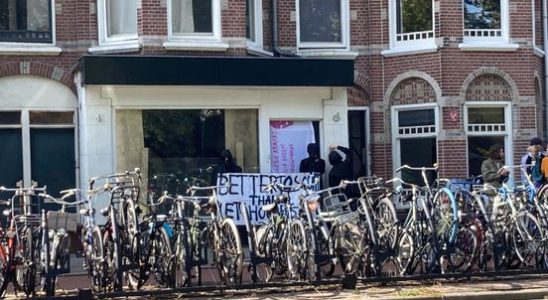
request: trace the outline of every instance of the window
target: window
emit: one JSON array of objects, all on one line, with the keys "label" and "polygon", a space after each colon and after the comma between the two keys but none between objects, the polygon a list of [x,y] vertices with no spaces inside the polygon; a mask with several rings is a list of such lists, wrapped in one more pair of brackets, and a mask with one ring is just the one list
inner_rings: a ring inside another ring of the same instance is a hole
[{"label": "window", "polygon": [[347,1],[341,0],[298,0],[298,43],[299,48],[348,48],[348,5]]},{"label": "window", "polygon": [[56,196],[63,190],[76,187],[75,126],[75,111],[47,111],[23,110],[21,111],[0,111],[0,138],[11,147],[3,147],[0,151],[0,168],[5,171],[0,173],[0,182],[7,187],[15,187],[18,181],[22,181],[25,187],[30,186],[32,181],[36,181],[39,186],[47,185],[47,193]]},{"label": "window", "polygon": [[90,48],[89,51],[93,53],[102,52],[127,52],[136,51],[140,49],[137,32],[137,0],[126,0],[122,1],[116,0],[98,0],[98,30],[99,46]]},{"label": "window", "polygon": [[[402,165],[406,164],[412,167],[432,167],[437,161],[437,153],[438,113],[436,105],[407,105],[405,106],[394,106],[392,115],[394,120],[394,125],[393,135],[395,139],[394,164],[395,169]],[[420,172],[408,171],[402,171],[401,178],[407,182],[425,185]],[[432,172],[428,175],[430,183],[434,178],[436,173]]]},{"label": "window", "polygon": [[[154,179],[155,175],[160,181],[167,176],[174,179],[172,183],[179,179],[181,183],[186,179],[198,178],[205,181],[207,185],[215,182],[217,165],[221,162],[220,154],[223,149],[230,149],[237,164],[243,168],[244,172],[256,172],[258,168],[258,109],[174,109],[170,110],[142,110],[140,118],[134,116],[124,119],[123,115],[129,115],[135,112],[130,110],[117,110],[117,126],[130,129],[129,134],[121,138],[127,142],[118,143],[117,165],[121,160],[121,156],[135,155],[140,162],[142,151],[133,151],[139,140],[147,150],[148,158],[146,164],[140,167],[148,171],[149,178]],[[138,120],[143,126],[126,126],[128,119]],[[175,190],[175,186],[163,187],[174,194],[185,192]],[[165,181],[156,184],[166,185]]]},{"label": "window", "polygon": [[391,0],[390,5],[390,48],[412,48],[431,47],[435,45],[434,36],[434,24],[433,1],[425,0]]},{"label": "window", "polygon": [[35,0],[31,1],[25,0],[0,0],[0,42],[29,43],[38,43],[53,44],[53,40],[52,20],[53,22],[52,11],[52,1],[48,0]]},{"label": "window", "polygon": [[468,143],[468,168],[470,176],[476,176],[481,175],[481,164],[486,158],[489,148],[496,143],[505,146],[506,160],[509,161],[511,152],[508,145],[510,132],[509,105],[501,104],[496,104],[484,102],[475,102],[466,104],[465,109],[465,127]]},{"label": "window", "polygon": [[132,42],[137,42],[137,0],[126,0],[122,1],[116,0],[99,0],[98,6],[99,42],[100,45],[117,44]]},{"label": "window", "polygon": [[463,43],[458,46],[462,49],[470,48],[474,51],[477,46],[482,44],[490,50],[497,47],[501,50],[515,50],[518,48],[517,44],[510,45],[509,32],[509,23],[508,0],[483,0],[479,1],[473,0],[464,0],[463,5],[464,22],[463,37]]},{"label": "window", "polygon": [[228,48],[228,44],[221,44],[221,21],[220,0],[168,0],[168,42],[164,43],[165,49],[182,50],[204,50],[223,51]]},{"label": "window", "polygon": [[246,11],[246,36],[247,40],[248,48],[254,48],[261,49],[263,48],[262,31],[262,0],[247,0]]}]

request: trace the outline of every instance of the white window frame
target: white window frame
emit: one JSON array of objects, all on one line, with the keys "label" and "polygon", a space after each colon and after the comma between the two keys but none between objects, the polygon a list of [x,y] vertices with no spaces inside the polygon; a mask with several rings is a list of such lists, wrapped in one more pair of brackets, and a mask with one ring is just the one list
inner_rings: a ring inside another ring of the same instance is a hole
[{"label": "white window frame", "polygon": [[300,0],[296,0],[296,21],[297,49],[338,49],[349,50],[349,35],[350,30],[349,21],[349,1],[343,0],[339,0],[340,9],[341,15],[341,42],[300,42]]},{"label": "white window frame", "polygon": [[168,50],[191,50],[214,51],[225,51],[230,45],[221,42],[222,37],[221,6],[220,0],[212,0],[212,33],[191,33],[185,34],[173,32],[172,19],[172,0],[167,0],[167,15],[168,41],[163,44],[163,47]]},{"label": "white window frame", "polygon": [[[0,111],[16,111],[20,112],[21,116],[20,124],[8,125],[0,125],[0,129],[10,128],[21,129],[23,169],[23,187],[29,187],[32,185],[31,162],[31,157],[30,132],[32,128],[70,128],[74,129],[75,161],[75,182],[78,183],[78,175],[77,169],[79,164],[78,149],[78,130],[76,130],[77,118],[77,113],[76,109],[37,108],[7,108]],[[30,111],[36,112],[40,111],[49,112],[73,112],[73,120],[71,124],[42,124],[30,125]],[[38,185],[45,185],[39,182]]]},{"label": "white window frame", "polygon": [[[468,141],[468,136],[504,136],[505,162],[513,162],[513,149],[512,142],[513,138],[512,133],[512,118],[511,103],[507,101],[467,101],[464,105],[464,131]],[[504,121],[505,130],[495,130],[499,127],[495,124],[491,124],[491,126],[478,124],[478,128],[470,131],[468,117],[468,108],[504,108]],[[512,183],[513,181],[513,176],[509,176]],[[468,149],[466,155],[468,159]],[[512,169],[511,172],[515,172]]]},{"label": "white window frame", "polygon": [[0,42],[0,54],[3,55],[59,55],[62,51],[61,47],[56,47],[56,7],[55,0],[49,0],[51,3],[51,27],[52,43],[33,43],[11,42]]},{"label": "white window frame", "polygon": [[[436,29],[435,17],[436,3],[432,0],[432,29],[427,31],[402,34],[397,34],[397,1],[404,1],[402,0],[389,0],[389,30],[390,34],[389,43],[389,50],[382,51],[382,55],[387,56],[393,56],[403,54],[412,54],[430,52],[435,52],[438,48],[436,42],[435,27]],[[407,41],[398,41],[398,35],[407,36]]]},{"label": "white window frame", "polygon": [[[536,38],[537,34],[543,35],[543,32],[536,32],[536,22],[537,22],[536,18],[535,1],[537,0],[531,0],[532,14],[532,40],[533,50],[538,54],[543,57],[545,53],[544,49],[540,48],[536,43]],[[541,9],[541,18],[540,22],[542,23],[543,22],[542,11]],[[541,7],[544,6],[544,1],[541,1]],[[544,44],[540,46],[544,47]]]},{"label": "white window frame", "polygon": [[263,28],[262,24],[263,20],[262,11],[262,0],[249,0],[254,2],[254,8],[253,12],[255,17],[253,24],[249,25],[253,27],[250,30],[252,31],[255,37],[255,40],[247,39],[246,37],[246,45],[249,50],[259,50],[259,51],[263,49]]},{"label": "white window frame", "polygon": [[[416,138],[435,137],[437,142],[440,127],[439,108],[436,103],[428,103],[424,104],[400,105],[392,106],[391,110],[392,130],[392,150],[393,172],[395,178],[399,176],[395,171],[401,164],[400,150],[401,152],[400,140],[404,138]],[[399,117],[398,112],[403,111],[425,110],[428,109],[434,109],[434,125],[427,125],[432,128],[425,130],[428,132],[417,132],[407,135],[399,133]]]},{"label": "white window frame", "polygon": [[[500,0],[501,14],[501,21],[500,36],[491,36],[477,37],[467,36],[466,30],[463,25],[463,43],[459,44],[459,48],[462,50],[477,51],[513,51],[517,50],[519,46],[510,42],[509,25],[509,5],[508,0]],[[489,35],[491,33],[496,33],[497,30],[469,30],[471,32],[476,31],[476,34],[481,33]],[[464,9],[463,11],[463,23],[464,25]]]},{"label": "white window frame", "polygon": [[[137,31],[133,34],[119,34],[108,37],[107,14],[107,1],[120,1],[118,0],[98,0],[98,7],[97,11],[98,19],[98,24],[99,44],[110,44],[123,43],[129,41],[136,41],[138,37]],[[135,13],[137,14],[137,10]]]}]

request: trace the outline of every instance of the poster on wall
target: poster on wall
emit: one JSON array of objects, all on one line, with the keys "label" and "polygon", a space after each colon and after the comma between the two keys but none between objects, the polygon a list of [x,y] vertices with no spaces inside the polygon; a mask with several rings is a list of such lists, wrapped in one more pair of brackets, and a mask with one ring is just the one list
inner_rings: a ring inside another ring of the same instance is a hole
[{"label": "poster on wall", "polygon": [[270,121],[271,160],[271,173],[287,173],[298,172],[300,161],[308,156],[306,149],[308,144],[315,142],[314,129],[311,121]]},{"label": "poster on wall", "polygon": [[[245,225],[245,220],[240,205],[246,205],[248,209],[251,224],[262,224],[267,222],[267,217],[266,212],[261,208],[265,205],[272,203],[275,197],[280,194],[279,190],[268,191],[266,188],[270,183],[275,182],[281,183],[285,186],[295,186],[303,184],[314,190],[318,190],[319,175],[312,173],[273,173],[269,174],[251,173],[225,173],[218,176],[217,185],[221,186],[218,190],[218,198],[222,217],[230,217],[235,221],[236,225]],[[298,213],[299,207],[299,195],[305,193],[305,190],[288,193],[291,205],[291,212],[295,217]],[[284,205],[278,205],[279,209],[283,211]]]}]

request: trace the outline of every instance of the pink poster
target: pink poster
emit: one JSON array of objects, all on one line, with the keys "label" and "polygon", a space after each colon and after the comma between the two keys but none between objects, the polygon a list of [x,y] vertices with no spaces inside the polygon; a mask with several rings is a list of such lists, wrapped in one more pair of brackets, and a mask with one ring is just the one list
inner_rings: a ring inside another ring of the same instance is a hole
[{"label": "pink poster", "polygon": [[299,167],[300,161],[308,156],[306,149],[308,144],[315,142],[314,131],[313,126],[311,121],[270,121],[271,153],[271,172],[276,173],[290,173],[299,172]]}]

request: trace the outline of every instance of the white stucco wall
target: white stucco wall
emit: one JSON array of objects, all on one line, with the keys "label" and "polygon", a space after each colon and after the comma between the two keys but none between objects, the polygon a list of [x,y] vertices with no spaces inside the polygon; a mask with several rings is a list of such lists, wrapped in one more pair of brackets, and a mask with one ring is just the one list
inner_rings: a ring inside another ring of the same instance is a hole
[{"label": "white stucco wall", "polygon": [[[269,120],[314,120],[320,122],[322,156],[326,156],[329,144],[347,145],[348,141],[346,88],[314,87],[244,87],[150,86],[86,86],[79,89],[80,109],[81,159],[82,163],[81,178],[84,184],[90,177],[112,173],[115,167],[116,140],[113,127],[116,109],[198,109],[211,108],[226,109],[247,108],[258,109],[259,117],[259,161],[262,172],[270,172],[270,141]],[[337,113],[340,119],[334,118]]]}]

